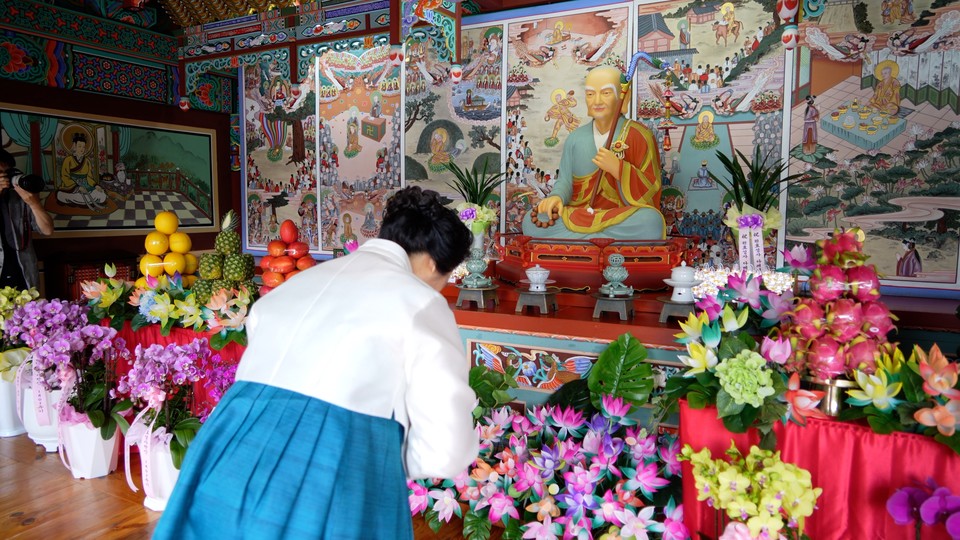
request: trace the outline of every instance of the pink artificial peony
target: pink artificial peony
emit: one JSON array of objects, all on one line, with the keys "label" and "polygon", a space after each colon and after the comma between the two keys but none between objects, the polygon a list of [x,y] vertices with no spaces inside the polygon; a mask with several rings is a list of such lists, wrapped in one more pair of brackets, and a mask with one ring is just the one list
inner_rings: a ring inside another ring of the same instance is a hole
[{"label": "pink artificial peony", "polygon": [[888,333],[895,328],[893,321],[895,318],[884,303],[879,301],[875,302],[867,302],[862,305],[863,322],[863,330],[869,336],[885,341]]},{"label": "pink artificial peony", "polygon": [[851,299],[843,298],[828,304],[826,317],[828,332],[836,338],[840,343],[848,343],[860,334],[863,324],[863,316],[861,304]]},{"label": "pink artificial peony", "polygon": [[867,374],[873,374],[876,370],[876,360],[880,353],[877,341],[862,336],[855,339],[846,348],[846,363],[848,372],[859,370]]},{"label": "pink artificial peony", "polygon": [[820,305],[814,300],[807,298],[800,298],[796,306],[791,315],[792,326],[791,329],[805,339],[814,339],[824,334],[824,312]]},{"label": "pink artificial peony", "polygon": [[819,266],[813,273],[809,280],[810,291],[812,296],[818,303],[823,304],[842,297],[847,288],[845,272],[841,268],[834,266]]},{"label": "pink artificial peony", "polygon": [[811,341],[808,346],[807,353],[807,365],[814,376],[821,379],[831,379],[836,377],[845,373],[846,369],[846,360],[841,345],[833,338],[829,336],[822,336]]},{"label": "pink artificial peony", "polygon": [[880,294],[879,289],[880,285],[874,265],[852,266],[846,270],[846,275],[848,286],[851,296],[861,302],[874,301],[880,299]]}]

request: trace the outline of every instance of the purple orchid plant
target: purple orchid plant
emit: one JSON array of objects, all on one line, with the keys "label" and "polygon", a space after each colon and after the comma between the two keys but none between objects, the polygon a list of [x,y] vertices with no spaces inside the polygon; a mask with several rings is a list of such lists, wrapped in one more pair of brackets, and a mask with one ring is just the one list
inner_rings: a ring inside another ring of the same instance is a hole
[{"label": "purple orchid plant", "polygon": [[589,416],[571,407],[546,405],[535,407],[521,415],[508,407],[494,408],[476,424],[482,442],[477,462],[455,478],[409,481],[411,514],[422,514],[435,531],[455,515],[463,518],[465,537],[488,538],[492,524],[506,528],[516,538],[556,539],[563,538],[597,538],[609,533],[614,537],[659,538],[671,540],[690,538],[682,521],[683,509],[672,498],[679,493],[679,443],[674,435],[650,433],[627,416],[632,407],[621,398],[602,396],[600,412]]},{"label": "purple orchid plant", "polygon": [[888,500],[886,506],[889,513],[897,525],[914,525],[915,539],[920,540],[923,525],[930,526],[937,526],[944,523],[947,532],[953,540],[960,540],[960,496],[955,495],[949,488],[938,486],[932,478],[928,478],[925,482],[903,487],[895,491]]}]

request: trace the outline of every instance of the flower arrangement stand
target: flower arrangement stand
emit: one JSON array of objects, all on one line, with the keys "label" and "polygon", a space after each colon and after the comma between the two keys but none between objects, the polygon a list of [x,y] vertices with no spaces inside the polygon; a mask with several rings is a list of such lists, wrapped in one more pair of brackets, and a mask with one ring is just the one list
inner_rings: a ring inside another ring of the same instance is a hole
[{"label": "flower arrangement stand", "polygon": [[517,302],[515,312],[520,313],[527,307],[536,307],[541,315],[550,313],[551,311],[556,312],[558,309],[558,304],[556,296],[557,290],[549,288],[544,291],[532,291],[527,288],[517,288],[516,290],[519,296]]},{"label": "flower arrangement stand", "polygon": [[628,320],[628,318],[633,318],[634,314],[633,295],[617,296],[610,296],[597,293],[590,295],[597,299],[593,314],[593,318],[600,318],[603,312],[613,312],[619,314],[620,320]]},{"label": "flower arrangement stand", "polygon": [[464,302],[474,302],[478,309],[485,309],[489,301],[494,305],[498,304],[497,290],[499,286],[495,284],[485,287],[473,288],[460,285],[457,286],[460,291],[456,303],[456,307],[460,308]]}]

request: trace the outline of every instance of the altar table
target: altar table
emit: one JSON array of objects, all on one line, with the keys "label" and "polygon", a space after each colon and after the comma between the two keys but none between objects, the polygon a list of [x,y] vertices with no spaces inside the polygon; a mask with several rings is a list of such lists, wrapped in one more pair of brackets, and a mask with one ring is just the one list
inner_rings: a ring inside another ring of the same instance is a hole
[{"label": "altar table", "polygon": [[[831,420],[808,419],[806,427],[778,424],[775,430],[782,459],[811,471],[813,486],[824,488],[814,513],[808,520],[805,532],[814,540],[913,540],[914,526],[897,526],[886,511],[886,501],[896,489],[932,476],[939,485],[950,488],[954,494],[960,494],[960,457],[944,445],[921,435],[901,433],[881,435],[862,425]],[[733,440],[744,455],[760,440],[756,430],[746,434],[734,434],[725,430],[715,408],[692,409],[682,400],[680,412],[680,439],[682,444],[690,444],[695,451],[707,446],[715,458],[722,456]],[[683,462],[683,487],[684,521],[695,539],[697,531],[716,539],[715,525],[716,511],[698,500],[690,462]],[[948,539],[944,525],[923,526],[922,539]]]}]

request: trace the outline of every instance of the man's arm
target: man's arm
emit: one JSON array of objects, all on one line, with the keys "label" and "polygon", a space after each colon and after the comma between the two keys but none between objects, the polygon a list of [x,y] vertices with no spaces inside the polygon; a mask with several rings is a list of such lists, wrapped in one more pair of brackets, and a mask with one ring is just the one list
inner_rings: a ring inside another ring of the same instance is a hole
[{"label": "man's arm", "polygon": [[37,226],[37,230],[46,237],[54,232],[54,226],[52,217],[46,211],[40,201],[38,194],[27,191],[23,189],[18,185],[14,185],[13,187],[22,200],[27,204],[33,214],[34,220]]}]

